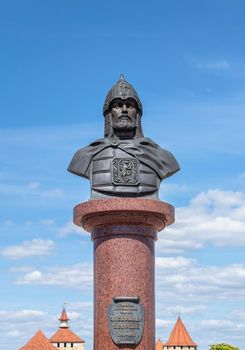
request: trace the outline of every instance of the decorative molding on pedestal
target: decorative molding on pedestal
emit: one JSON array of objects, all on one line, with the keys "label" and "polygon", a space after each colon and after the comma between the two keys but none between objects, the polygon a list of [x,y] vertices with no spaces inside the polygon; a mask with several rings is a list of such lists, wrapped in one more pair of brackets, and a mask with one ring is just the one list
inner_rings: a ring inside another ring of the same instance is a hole
[{"label": "decorative molding on pedestal", "polygon": [[[97,199],[82,203],[74,207],[74,214],[73,216],[75,225],[82,226],[87,232],[93,232],[96,228],[104,226],[105,227],[116,225],[118,230],[118,226],[127,224],[134,225],[143,225],[150,226],[154,231],[158,232],[162,230],[167,226],[172,224],[174,221],[174,207],[167,203],[151,199],[119,198],[121,199],[114,198],[109,199]],[[140,234],[139,227],[136,232]]]}]

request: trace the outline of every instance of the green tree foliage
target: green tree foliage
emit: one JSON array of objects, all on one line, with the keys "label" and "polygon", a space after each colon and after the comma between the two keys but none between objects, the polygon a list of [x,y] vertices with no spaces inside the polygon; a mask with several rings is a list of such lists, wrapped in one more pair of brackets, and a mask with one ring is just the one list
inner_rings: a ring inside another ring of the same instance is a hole
[{"label": "green tree foliage", "polygon": [[228,344],[222,343],[218,344],[211,345],[209,350],[239,350],[239,348]]}]

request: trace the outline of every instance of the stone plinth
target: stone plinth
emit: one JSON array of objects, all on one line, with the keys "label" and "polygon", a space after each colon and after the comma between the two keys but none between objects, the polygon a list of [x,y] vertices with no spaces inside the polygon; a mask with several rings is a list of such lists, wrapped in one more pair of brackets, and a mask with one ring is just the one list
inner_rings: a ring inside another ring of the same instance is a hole
[{"label": "stone plinth", "polygon": [[[114,198],[93,200],[77,205],[74,209],[74,223],[91,232],[91,236],[94,243],[94,350],[134,349],[141,350],[155,350],[155,280],[154,261],[155,255],[154,248],[158,232],[174,222],[174,208],[166,203],[149,199]],[[108,323],[108,308],[115,296],[140,297],[140,301],[143,305],[145,313],[144,322],[144,330],[142,338],[138,345],[116,345],[111,338]]]}]

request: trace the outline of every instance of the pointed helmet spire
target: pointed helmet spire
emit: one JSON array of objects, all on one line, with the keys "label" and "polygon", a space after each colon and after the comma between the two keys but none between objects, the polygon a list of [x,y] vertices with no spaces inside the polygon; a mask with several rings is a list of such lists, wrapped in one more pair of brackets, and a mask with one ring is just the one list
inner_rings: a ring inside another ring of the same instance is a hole
[{"label": "pointed helmet spire", "polygon": [[134,99],[137,105],[138,110],[141,116],[142,114],[142,105],[140,100],[136,91],[132,85],[126,81],[123,74],[120,74],[119,80],[118,80],[116,84],[112,86],[112,87],[109,91],[106,97],[103,109],[103,113],[105,117],[110,107],[111,103],[114,99],[121,99],[125,100],[129,98]]}]

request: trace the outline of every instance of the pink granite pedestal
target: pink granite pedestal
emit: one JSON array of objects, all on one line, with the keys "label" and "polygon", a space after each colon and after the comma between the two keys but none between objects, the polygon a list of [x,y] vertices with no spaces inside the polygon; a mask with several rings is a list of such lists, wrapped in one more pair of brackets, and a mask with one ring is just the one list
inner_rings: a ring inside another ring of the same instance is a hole
[{"label": "pink granite pedestal", "polygon": [[[82,227],[87,231],[91,232],[91,236],[94,243],[94,350],[113,350],[120,349],[155,350],[155,271],[154,266],[155,254],[154,250],[158,232],[174,222],[174,209],[171,205],[157,200],[125,198],[93,200],[77,205],[74,209],[74,223]],[[115,296],[139,296],[145,312],[144,329],[142,339],[138,345],[116,345],[111,338],[108,323],[108,308]]]}]

